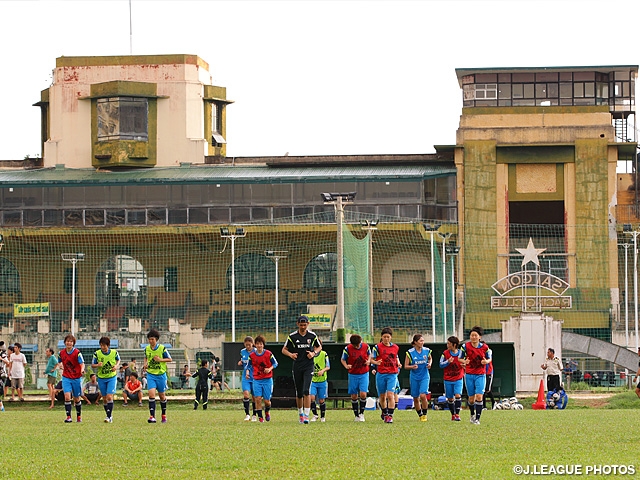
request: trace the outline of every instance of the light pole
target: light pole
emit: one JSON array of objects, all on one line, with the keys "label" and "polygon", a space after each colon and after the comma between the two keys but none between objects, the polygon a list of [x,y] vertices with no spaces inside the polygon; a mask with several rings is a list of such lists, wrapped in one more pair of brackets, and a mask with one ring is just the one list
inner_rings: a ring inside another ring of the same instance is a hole
[{"label": "light pole", "polygon": [[373,235],[373,231],[377,229],[377,225],[380,221],[376,219],[374,220],[361,220],[361,228],[367,232],[368,242],[368,271],[369,293],[369,325],[370,333],[372,336],[374,331],[373,320],[373,256],[372,251]]},{"label": "light pole", "polygon": [[442,233],[438,232],[438,236],[442,239],[442,259],[441,257],[442,265],[443,305],[443,323],[444,325],[443,336],[446,341],[447,335],[447,306],[446,283],[446,241],[451,237],[452,233]]},{"label": "light pole", "polygon": [[434,233],[439,229],[440,225],[438,224],[429,224],[425,223],[423,226],[425,230],[430,234],[431,264],[431,304],[432,326],[432,341],[435,342],[436,340],[435,315],[435,278],[434,255],[435,255],[434,248]]},{"label": "light pole", "polygon": [[342,227],[344,214],[343,205],[346,203],[352,203],[356,195],[356,191],[346,193],[320,193],[321,197],[325,204],[333,204],[335,207],[335,213],[337,228],[337,306],[335,326],[337,340],[343,341],[345,335],[344,312],[344,288],[343,229]]},{"label": "light pole", "polygon": [[287,258],[287,251],[275,251],[269,250],[265,252],[265,256],[273,259],[275,263],[275,336],[276,342],[279,342],[279,276],[278,263],[281,258]]},{"label": "light pole", "polygon": [[71,262],[72,266],[72,287],[71,292],[72,296],[71,313],[71,335],[75,335],[75,303],[76,285],[75,281],[76,275],[76,263],[80,261],[84,261],[85,257],[85,253],[62,253],[61,256],[62,260],[65,261]]},{"label": "light pole", "polygon": [[456,296],[455,287],[455,268],[454,270],[455,257],[459,253],[460,247],[455,245],[447,245],[445,249],[446,253],[450,255],[451,259],[451,288],[452,310],[452,324],[453,334],[456,335],[456,305],[455,300]]},{"label": "light pole", "polygon": [[635,334],[636,352],[639,348],[638,329],[638,255],[637,236],[640,235],[640,230],[633,230],[631,224],[623,224],[623,233],[629,234],[633,236],[634,265],[634,303],[635,325]]},{"label": "light pole", "polygon": [[231,239],[231,294],[232,292],[231,300],[232,316],[231,320],[232,326],[232,342],[235,342],[235,251],[234,247],[235,239],[244,237],[247,235],[243,227],[236,227],[235,233],[231,233],[228,227],[221,227],[220,230],[221,238]]}]

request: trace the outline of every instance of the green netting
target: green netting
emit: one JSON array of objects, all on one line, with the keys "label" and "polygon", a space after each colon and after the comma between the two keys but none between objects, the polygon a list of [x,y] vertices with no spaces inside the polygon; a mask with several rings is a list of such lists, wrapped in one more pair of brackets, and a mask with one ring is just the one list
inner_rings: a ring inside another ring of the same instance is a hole
[{"label": "green netting", "polygon": [[344,272],[344,302],[345,328],[349,331],[357,333],[363,336],[373,336],[370,307],[371,290],[369,262],[370,258],[370,246],[372,230],[363,238],[359,239],[352,233],[347,224],[343,224]]}]

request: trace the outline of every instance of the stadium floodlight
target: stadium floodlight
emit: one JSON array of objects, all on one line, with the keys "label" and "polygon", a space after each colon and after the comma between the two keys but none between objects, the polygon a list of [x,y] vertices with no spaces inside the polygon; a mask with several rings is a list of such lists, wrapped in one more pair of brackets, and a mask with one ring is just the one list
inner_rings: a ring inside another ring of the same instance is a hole
[{"label": "stadium floodlight", "polygon": [[456,303],[455,280],[455,258],[458,254],[460,250],[460,246],[449,244],[445,248],[445,253],[451,257],[451,274],[450,272],[451,280],[451,291],[452,313],[452,321],[453,335],[456,335],[457,332],[456,327]]},{"label": "stadium floodlight", "polygon": [[442,233],[437,231],[439,237],[442,239],[442,257],[441,261],[442,265],[443,304],[443,324],[444,328],[443,333],[443,337],[444,339],[448,338],[447,329],[447,306],[446,283],[446,243],[453,233],[448,232]]},{"label": "stadium floodlight", "polygon": [[335,325],[336,331],[344,332],[344,271],[343,248],[343,224],[344,212],[343,205],[346,203],[353,203],[357,192],[335,193],[327,193],[325,192],[320,194],[322,199],[326,203],[335,205],[335,217],[337,229],[337,307]]},{"label": "stadium floodlight", "polygon": [[75,335],[75,308],[76,286],[76,263],[85,260],[85,253],[62,253],[61,256],[62,260],[70,262],[72,265],[72,287],[71,292],[72,296],[71,313],[71,320],[70,331],[71,335]]},{"label": "stadium floodlight", "polygon": [[222,238],[229,239],[231,240],[231,292],[232,296],[231,301],[231,315],[232,337],[232,342],[235,342],[235,316],[236,312],[235,303],[235,238],[242,238],[246,236],[246,230],[242,227],[237,227],[234,233],[231,233],[229,227],[220,227],[220,233]]},{"label": "stadium floodlight", "polygon": [[636,349],[637,351],[640,347],[638,335],[638,251],[637,238],[640,234],[640,230],[636,228],[637,229],[633,230],[630,224],[623,224],[623,232],[633,236],[634,265],[634,296],[635,330],[635,335]]},{"label": "stadium floodlight", "polygon": [[283,258],[287,258],[288,251],[281,251],[267,250],[265,252],[265,256],[273,259],[275,266],[275,332],[276,342],[280,341],[279,340],[279,269],[278,271],[279,260]]},{"label": "stadium floodlight", "polygon": [[361,229],[367,231],[368,243],[368,272],[369,294],[369,326],[370,332],[372,335],[374,330],[373,319],[373,253],[372,249],[373,245],[373,231],[378,229],[376,228],[379,222],[378,218],[373,220],[361,220]]},{"label": "stadium floodlight", "polygon": [[436,224],[424,223],[423,228],[430,234],[431,278],[431,309],[432,337],[432,341],[435,342],[436,340],[435,315],[436,317],[435,306],[435,273],[434,258],[435,254],[434,249],[434,233],[439,229],[440,225]]}]

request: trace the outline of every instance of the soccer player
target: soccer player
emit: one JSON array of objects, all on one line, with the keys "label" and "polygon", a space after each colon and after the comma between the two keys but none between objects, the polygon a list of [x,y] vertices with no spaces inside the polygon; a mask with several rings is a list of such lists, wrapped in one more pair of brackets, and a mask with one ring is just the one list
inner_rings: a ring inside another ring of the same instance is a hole
[{"label": "soccer player", "polygon": [[465,377],[471,415],[470,423],[480,425],[480,416],[483,410],[482,399],[485,387],[486,373],[486,364],[491,362],[490,351],[486,343],[481,342],[481,337],[483,333],[483,329],[479,326],[475,326],[471,329],[470,336],[470,340],[462,345],[459,361],[465,368],[466,373]]},{"label": "soccer player", "polygon": [[456,336],[450,336],[447,340],[447,350],[444,351],[440,358],[439,364],[443,371],[445,391],[448,407],[452,416],[451,421],[460,421],[461,398],[463,386],[463,379],[464,373],[463,366],[459,363],[460,353],[459,347],[460,341]]},{"label": "soccer player", "polygon": [[58,365],[62,365],[63,372],[62,375],[62,384],[64,395],[66,416],[65,423],[72,423],[71,410],[71,401],[73,397],[77,418],[77,422],[81,422],[81,409],[82,405],[81,400],[82,391],[81,380],[84,374],[85,366],[83,357],[79,350],[75,347],[76,339],[73,335],[69,334],[64,339],[65,348],[58,354]]},{"label": "soccer player", "polygon": [[328,389],[327,374],[328,370],[330,370],[330,362],[328,357],[326,351],[322,350],[314,358],[314,369],[310,391],[311,409],[313,413],[313,416],[310,421],[317,421],[318,417],[315,399],[317,398],[320,405],[320,421],[325,423],[326,401]]},{"label": "soccer player", "polygon": [[354,413],[356,422],[365,422],[364,414],[369,385],[369,366],[371,362],[371,351],[368,345],[362,342],[362,337],[359,335],[351,335],[350,342],[344,349],[341,358],[341,363],[348,371],[348,392],[351,396],[352,409]]},{"label": "soccer player", "polygon": [[[253,385],[254,397],[256,404],[256,410],[259,422],[270,421],[271,396],[273,389],[273,369],[277,368],[278,364],[272,352],[265,349],[265,339],[262,335],[258,335],[255,340],[255,349],[249,354],[249,361],[250,367],[253,371]],[[263,420],[262,405],[263,398],[265,407],[265,417]],[[245,375],[248,375],[248,371]]]},{"label": "soccer player", "polygon": [[282,349],[282,353],[293,360],[293,376],[296,392],[296,403],[298,410],[299,418],[299,422],[303,424],[309,424],[310,404],[310,389],[314,368],[314,358],[321,349],[317,335],[308,329],[309,322],[308,317],[302,315],[297,318],[297,324],[298,330],[289,335]]},{"label": "soccer player", "polygon": [[103,405],[106,415],[104,423],[113,423],[112,415],[114,403],[114,394],[116,393],[117,373],[119,368],[120,360],[118,352],[114,349],[110,349],[110,337],[102,336],[99,341],[100,349],[95,352],[92,359],[92,367],[97,369],[98,385],[103,398]]},{"label": "soccer player", "polygon": [[427,422],[428,404],[427,396],[429,392],[430,376],[429,370],[432,364],[432,359],[431,350],[424,346],[424,339],[422,335],[416,333],[412,340],[412,348],[407,351],[404,365],[405,369],[410,370],[410,388],[413,399],[415,409],[421,422]]},{"label": "soccer player", "polygon": [[194,410],[196,410],[201,400],[203,409],[206,410],[208,405],[208,394],[209,390],[208,385],[208,381],[213,378],[213,374],[208,368],[208,360],[203,359],[201,363],[201,367],[193,374],[190,375],[197,380],[195,391]]},{"label": "soccer player", "polygon": [[380,400],[383,419],[385,423],[393,423],[393,413],[395,409],[395,394],[394,392],[398,378],[399,369],[401,365],[399,358],[399,347],[391,342],[393,331],[390,327],[384,327],[381,332],[381,342],[376,345],[373,349],[371,363],[377,366],[376,385]]},{"label": "soccer player", "polygon": [[166,415],[167,401],[165,392],[167,389],[167,363],[172,362],[172,359],[169,353],[163,345],[158,343],[160,336],[159,332],[152,328],[147,335],[149,343],[144,350],[145,359],[144,363],[147,373],[147,379],[149,402],[149,408],[150,416],[147,423],[156,423],[155,412],[156,414],[156,391],[159,395],[162,415],[161,419],[162,423],[166,423],[167,419]]},{"label": "soccer player", "polygon": [[[243,392],[243,403],[245,414],[244,421],[257,421],[255,401],[253,398],[253,374],[252,369],[248,368],[249,355],[254,349],[253,337],[247,336],[244,340],[244,347],[240,352],[241,358],[238,363],[238,365],[243,367],[242,376],[242,383],[241,387]],[[253,415],[250,417],[249,408],[250,403],[253,403]],[[247,372],[249,372],[248,379],[247,376]]]}]

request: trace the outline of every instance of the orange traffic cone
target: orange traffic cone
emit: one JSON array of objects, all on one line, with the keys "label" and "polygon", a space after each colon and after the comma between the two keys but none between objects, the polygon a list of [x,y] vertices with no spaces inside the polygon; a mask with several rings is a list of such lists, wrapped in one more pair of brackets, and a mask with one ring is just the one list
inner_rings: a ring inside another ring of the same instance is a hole
[{"label": "orange traffic cone", "polygon": [[532,404],[532,408],[535,410],[542,410],[546,409],[546,404],[544,391],[543,380],[541,380],[537,398],[536,402]]}]

